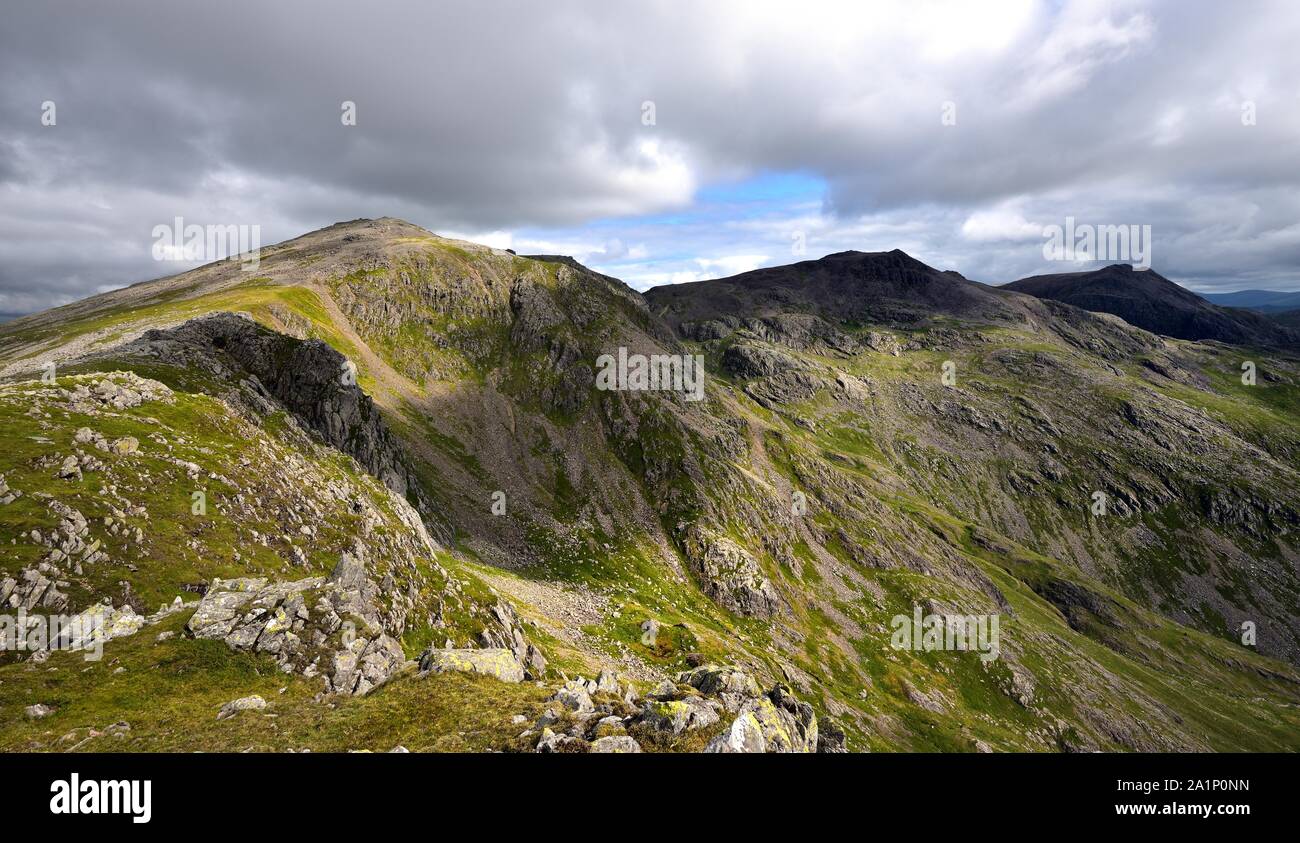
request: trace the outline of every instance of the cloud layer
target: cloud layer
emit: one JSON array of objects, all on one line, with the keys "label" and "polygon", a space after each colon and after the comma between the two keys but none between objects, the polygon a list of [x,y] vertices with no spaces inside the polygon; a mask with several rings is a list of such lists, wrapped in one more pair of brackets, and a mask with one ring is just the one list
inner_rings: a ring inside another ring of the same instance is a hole
[{"label": "cloud layer", "polygon": [[[442,232],[491,238],[524,251],[567,251],[639,286],[724,274],[848,248],[905,248],[928,262],[997,284],[1029,273],[1073,268],[1043,261],[1041,229],[1072,217],[1087,223],[1152,225],[1155,269],[1198,289],[1300,288],[1300,11],[1294,4],[1189,2],[821,3],[376,2],[74,3],[56,1],[8,8],[0,48],[0,313],[26,312],[186,267],[151,260],[152,228],[182,215],[187,222],[260,225],[264,244],[342,219],[393,214]],[[355,103],[356,126],[342,125],[343,102]],[[41,125],[45,102],[55,103],[55,126]]]}]

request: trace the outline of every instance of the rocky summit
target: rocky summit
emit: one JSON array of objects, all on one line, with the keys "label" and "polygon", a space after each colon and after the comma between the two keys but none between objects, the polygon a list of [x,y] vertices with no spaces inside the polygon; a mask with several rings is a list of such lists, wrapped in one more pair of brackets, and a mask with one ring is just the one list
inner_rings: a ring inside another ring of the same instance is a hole
[{"label": "rocky summit", "polygon": [[[0,748],[45,751],[499,751],[526,752],[1207,751],[1300,749],[1300,362],[1281,326],[1199,301],[1154,274],[1117,271],[988,287],[900,252],[854,252],[639,293],[564,256],[525,256],[453,239],[389,218],[344,222],[262,250],[255,272],[228,260],[0,324],[0,607],[8,621],[0,661]],[[685,363],[704,362],[700,393],[674,387]],[[645,363],[601,385],[600,359]]]}]

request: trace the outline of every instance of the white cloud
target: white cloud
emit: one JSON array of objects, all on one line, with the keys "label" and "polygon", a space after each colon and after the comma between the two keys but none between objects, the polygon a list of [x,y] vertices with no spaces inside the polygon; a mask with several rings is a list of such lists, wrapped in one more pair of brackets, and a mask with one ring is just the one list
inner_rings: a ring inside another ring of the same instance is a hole
[{"label": "white cloud", "polygon": [[474,233],[464,233],[452,231],[445,231],[435,232],[442,236],[448,238],[468,241],[503,250],[513,248],[514,242],[513,232],[496,230]]},{"label": "white cloud", "polygon": [[760,254],[743,254],[741,255],[732,255],[715,258],[697,258],[696,262],[705,270],[724,275],[734,275],[750,271],[757,268],[770,259],[768,255]]},{"label": "white cloud", "polygon": [[[149,256],[151,227],[179,215],[199,223],[257,223],[267,244],[343,219],[390,215],[522,253],[565,253],[638,283],[725,273],[789,260],[792,232],[805,233],[808,257],[845,248],[902,249],[992,281],[1043,268],[1032,225],[1066,218],[1153,224],[1160,270],[1227,284],[1233,276],[1300,284],[1290,227],[1296,217],[1300,7],[1282,0],[1239,6],[1202,0],[1016,0],[995,4],[906,0],[859,4],[814,0],[796,4],[725,0],[683,8],[658,2],[440,3],[395,0],[383,16],[352,3],[173,0],[160,6],[89,4],[71,16],[41,4],[15,4],[0,31],[0,145],[0,286],[7,308],[35,308],[161,273]],[[764,173],[807,173],[827,186],[815,208],[801,195],[774,213],[753,214],[742,199],[697,221],[703,187]],[[223,31],[240,16],[260,21],[237,40],[171,38],[174,31]],[[42,128],[34,102],[56,100],[59,125]],[[357,102],[357,126],[339,124],[340,101]],[[1240,107],[1247,98],[1258,107],[1258,125],[1242,126]],[[956,103],[956,125],[941,124],[941,105]],[[653,126],[641,121],[646,100],[656,103]]]},{"label": "white cloud", "polygon": [[966,239],[977,242],[1008,241],[1022,241],[1042,238],[1044,226],[1039,223],[1030,222],[1017,210],[1011,207],[1002,206],[996,208],[978,211],[970,215],[961,226],[960,234]]}]

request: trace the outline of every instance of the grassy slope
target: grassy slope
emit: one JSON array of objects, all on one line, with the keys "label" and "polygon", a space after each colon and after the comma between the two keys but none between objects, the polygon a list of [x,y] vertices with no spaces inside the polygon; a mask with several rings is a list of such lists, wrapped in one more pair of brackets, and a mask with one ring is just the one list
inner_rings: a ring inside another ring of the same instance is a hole
[{"label": "grassy slope", "polygon": [[[79,653],[54,653],[46,664],[0,666],[0,751],[152,752],[157,751],[387,751],[401,744],[412,751],[476,751],[506,745],[521,729],[509,721],[512,715],[536,716],[544,693],[531,684],[512,685],[481,677],[452,674],[425,678],[398,678],[367,698],[336,698],[325,704],[313,701],[320,683],[279,673],[272,659],[232,651],[219,641],[187,639],[179,634],[189,614],[184,612],[133,636],[109,642],[102,662],[85,662]],[[243,712],[220,722],[215,716],[225,702],[256,693],[270,703],[265,710]],[[54,705],[57,712],[42,720],[27,720],[22,709],[36,701]],[[108,727],[124,720],[131,728],[117,737]],[[156,640],[162,630],[179,633],[163,643]]]}]

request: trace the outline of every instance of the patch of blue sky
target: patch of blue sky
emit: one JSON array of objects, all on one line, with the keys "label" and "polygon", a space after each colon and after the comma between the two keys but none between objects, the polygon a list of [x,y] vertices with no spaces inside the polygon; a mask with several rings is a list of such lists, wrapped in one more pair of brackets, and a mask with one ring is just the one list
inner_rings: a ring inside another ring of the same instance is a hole
[{"label": "patch of blue sky", "polygon": [[763,172],[747,178],[707,185],[698,190],[689,208],[642,216],[596,220],[578,227],[559,229],[522,229],[514,232],[514,241],[526,251],[545,251],[548,246],[571,255],[597,270],[622,279],[637,288],[729,275],[759,267],[790,262],[793,258],[792,241],[801,219],[822,214],[826,185],[818,176],[800,172]]}]

